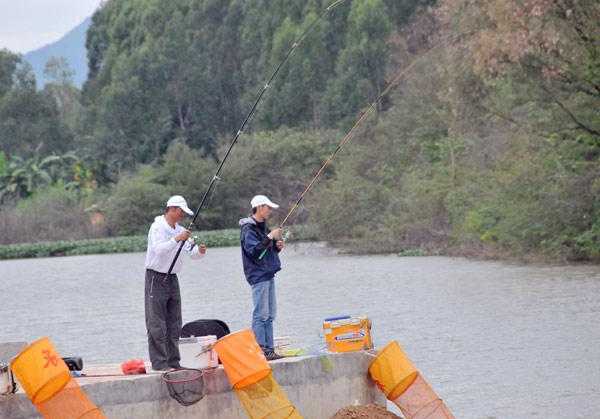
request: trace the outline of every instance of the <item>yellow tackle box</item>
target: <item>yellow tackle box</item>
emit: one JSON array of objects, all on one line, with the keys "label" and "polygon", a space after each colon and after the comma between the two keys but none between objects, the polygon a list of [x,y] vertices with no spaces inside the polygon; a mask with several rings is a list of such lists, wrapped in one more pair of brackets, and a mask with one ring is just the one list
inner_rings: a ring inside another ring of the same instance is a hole
[{"label": "yellow tackle box", "polygon": [[330,352],[348,352],[372,349],[373,345],[371,333],[371,321],[365,316],[339,316],[325,319],[323,325],[324,334],[327,347]]}]

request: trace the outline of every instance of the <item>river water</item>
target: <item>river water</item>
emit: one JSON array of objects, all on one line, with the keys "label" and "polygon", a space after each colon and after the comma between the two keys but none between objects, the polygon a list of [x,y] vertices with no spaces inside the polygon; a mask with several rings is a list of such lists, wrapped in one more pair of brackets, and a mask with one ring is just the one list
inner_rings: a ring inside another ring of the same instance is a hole
[{"label": "river water", "polygon": [[[600,418],[600,266],[550,267],[474,261],[458,258],[337,255],[318,244],[289,245],[282,255],[284,267],[277,280],[278,316],[275,327],[276,336],[290,335],[298,345],[315,349],[321,344],[322,318],[340,314],[366,314],[373,320],[375,344],[381,346],[395,338],[458,418]],[[144,255],[139,253],[4,261],[0,261],[0,340],[32,340],[49,335],[62,355],[81,355],[86,363],[117,362],[136,357],[147,358],[143,301]],[[180,277],[184,323],[201,318],[219,318],[226,321],[232,330],[248,327],[250,322],[251,300],[249,288],[243,279],[239,248],[209,249],[207,257],[199,261],[186,260]]]}]

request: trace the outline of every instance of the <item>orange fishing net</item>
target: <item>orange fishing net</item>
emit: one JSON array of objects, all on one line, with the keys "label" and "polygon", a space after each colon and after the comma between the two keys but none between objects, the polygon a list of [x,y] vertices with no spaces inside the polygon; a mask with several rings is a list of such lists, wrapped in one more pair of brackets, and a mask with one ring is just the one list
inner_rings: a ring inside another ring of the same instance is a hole
[{"label": "orange fishing net", "polygon": [[413,383],[407,388],[405,392],[393,401],[399,407],[406,419],[455,419],[445,404],[439,397],[421,374],[418,374]]},{"label": "orange fishing net", "polygon": [[271,372],[266,377],[253,384],[241,388],[235,389],[236,394],[250,418],[263,419],[300,419],[302,417],[287,397],[287,395],[274,379]]},{"label": "orange fishing net", "polygon": [[418,373],[415,367],[396,341],[392,341],[381,350],[369,368],[369,374],[389,400],[393,400],[402,394],[412,383],[415,379]]},{"label": "orange fishing net", "polygon": [[263,419],[301,419],[302,417],[288,399],[285,393],[273,377],[271,368],[267,362],[261,349],[256,341],[254,334],[249,330],[243,330],[221,338],[215,345],[215,349],[222,363],[231,384],[239,399],[250,418]]},{"label": "orange fishing net", "polygon": [[49,339],[45,337],[34,342],[22,351],[11,363],[11,368],[27,395],[43,416],[49,419],[100,419],[105,417],[102,413],[88,398],[76,381],[72,379],[68,368],[53,346]]},{"label": "orange fishing net", "polygon": [[105,417],[101,411],[92,403],[76,381],[72,378],[64,388],[46,401],[36,404],[37,409],[44,418],[79,419],[100,419]]},{"label": "orange fishing net", "polygon": [[240,388],[256,382],[263,378],[270,373],[271,369],[267,362],[262,350],[258,344],[252,331],[247,329],[227,335],[217,341],[214,347],[223,365],[230,382],[234,388]]}]

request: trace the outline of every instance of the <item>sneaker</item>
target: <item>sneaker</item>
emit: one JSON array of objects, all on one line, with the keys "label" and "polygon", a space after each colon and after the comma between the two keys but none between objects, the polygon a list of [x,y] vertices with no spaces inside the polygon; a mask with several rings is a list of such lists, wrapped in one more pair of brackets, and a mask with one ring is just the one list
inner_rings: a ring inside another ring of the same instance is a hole
[{"label": "sneaker", "polygon": [[267,361],[272,361],[284,358],[284,357],[279,355],[275,352],[273,350],[269,350],[264,352],[265,358],[266,356]]}]

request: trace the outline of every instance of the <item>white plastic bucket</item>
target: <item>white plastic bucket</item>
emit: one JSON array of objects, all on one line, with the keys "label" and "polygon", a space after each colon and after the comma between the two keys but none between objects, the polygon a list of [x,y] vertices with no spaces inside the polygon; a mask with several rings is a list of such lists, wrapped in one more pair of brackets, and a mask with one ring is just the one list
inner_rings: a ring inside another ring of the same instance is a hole
[{"label": "white plastic bucket", "polygon": [[216,352],[213,347],[217,340],[216,335],[209,335],[207,336],[199,337],[199,343],[201,347],[201,352],[203,352],[201,355],[197,356],[203,366],[202,368],[214,367],[218,367],[218,356]]},{"label": "white plastic bucket", "polygon": [[216,335],[210,335],[209,336],[182,338],[179,339],[179,348],[181,359],[180,363],[182,367],[200,369],[218,366],[218,358],[216,353],[212,347],[208,349],[209,345],[213,345],[217,340]]}]

